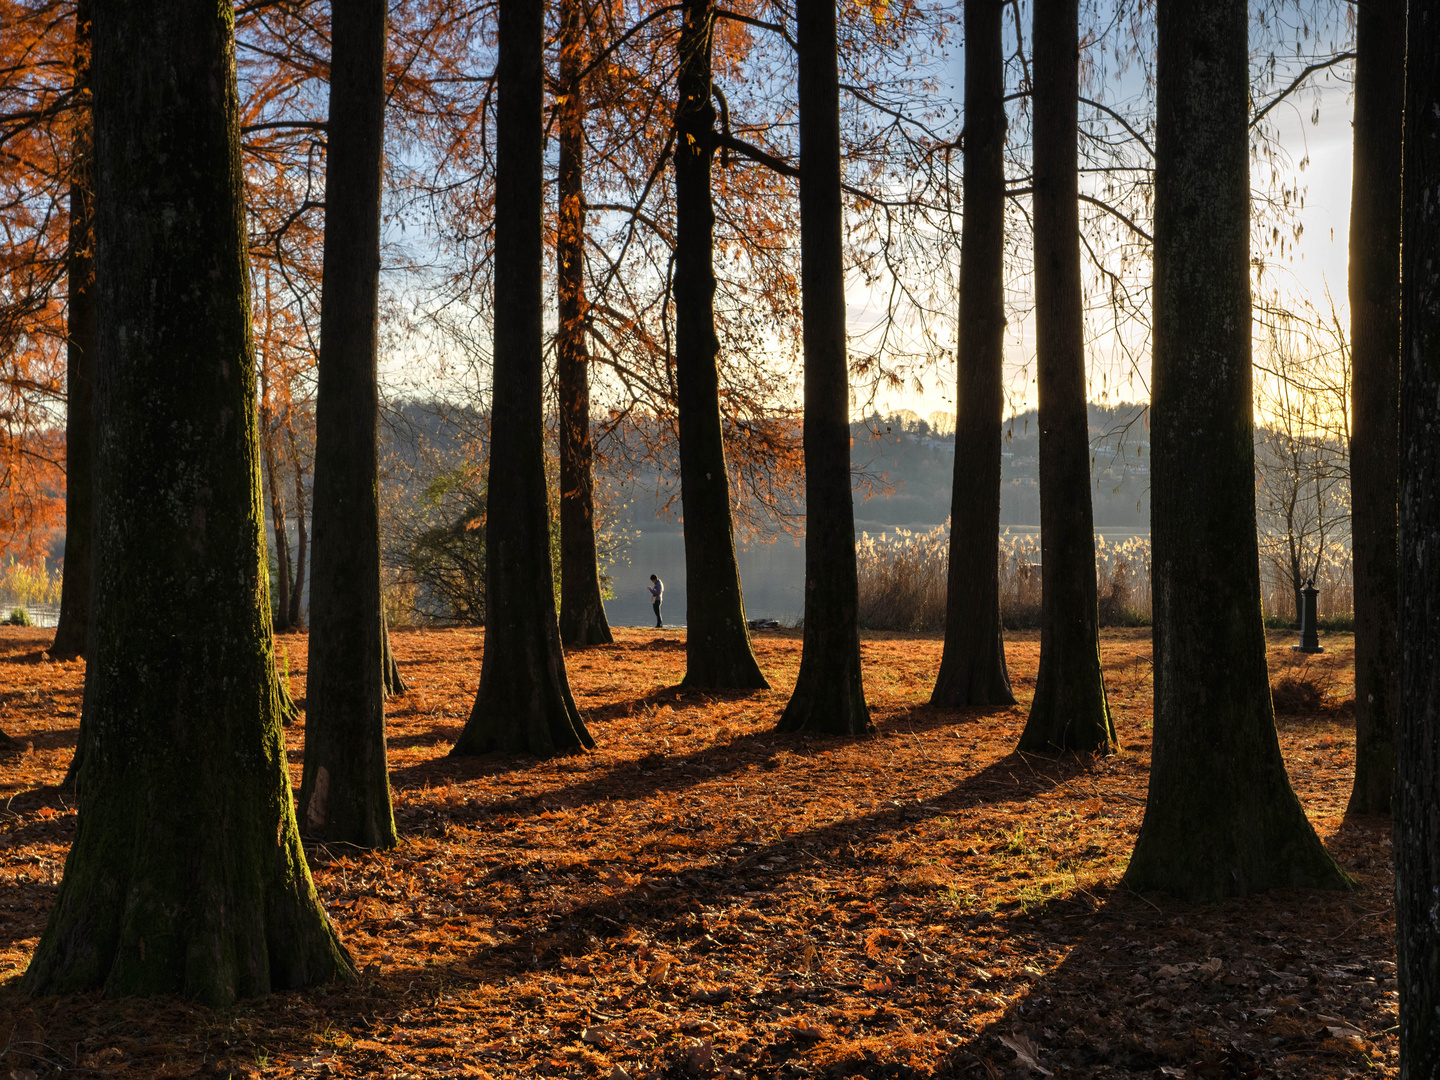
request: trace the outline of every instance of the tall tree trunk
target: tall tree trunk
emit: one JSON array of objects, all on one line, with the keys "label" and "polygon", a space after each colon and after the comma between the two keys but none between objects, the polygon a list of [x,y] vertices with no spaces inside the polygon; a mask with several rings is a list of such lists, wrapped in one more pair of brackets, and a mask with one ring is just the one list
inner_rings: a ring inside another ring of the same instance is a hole
[{"label": "tall tree trunk", "polygon": [[479,687],[472,712],[451,754],[464,755],[503,751],[549,757],[594,746],[577,709],[568,684],[555,607],[544,456],[543,393],[543,71],[544,5],[530,0],[499,0],[496,147],[492,424],[487,489],[486,557],[487,561],[486,630]]},{"label": "tall tree trunk", "polygon": [[1254,485],[1249,268],[1248,81],[1246,0],[1162,0],[1157,9],[1158,30],[1152,411],[1152,505],[1154,628],[1154,748],[1145,818],[1124,880],[1133,890],[1161,890],[1195,903],[1281,886],[1339,887],[1349,882],[1318,841],[1288,781],[1274,725],[1261,614]]},{"label": "tall tree trunk", "polygon": [[707,688],[768,688],[750,644],[736,557],[719,400],[718,359],[720,345],[714,327],[713,209],[711,183],[715,111],[712,104],[711,60],[715,6],[713,0],[686,0],[678,48],[675,173],[676,199],[675,297],[678,424],[686,567],[687,670],[683,685]]},{"label": "tall tree trunk", "polygon": [[1078,123],[1079,55],[1078,0],[1036,0],[1033,19],[1034,105],[1033,135],[1035,284],[1039,406],[1039,467],[1041,508],[1042,592],[1041,652],[1034,699],[1019,746],[1023,750],[1113,751],[1116,740],[1101,669],[1098,639],[1098,599],[1090,479],[1078,207]]},{"label": "tall tree trunk", "polygon": [[1440,0],[1410,0],[1404,112],[1404,171],[1403,194],[1399,523],[1399,688],[1397,714],[1395,813],[1396,898],[1401,1080],[1440,1077],[1440,928],[1435,907],[1440,888],[1440,659],[1440,425]]},{"label": "tall tree trunk", "polygon": [[52,995],[102,988],[111,995],[181,994],[213,1003],[354,975],[311,881],[296,825],[276,700],[259,465],[232,12],[229,5],[198,5],[185,0],[96,5],[94,27],[98,366],[95,567],[85,711],[94,733],[79,786],[79,821],[56,902],[22,985],[31,994]]},{"label": "tall tree trunk", "polygon": [[297,628],[303,625],[302,610],[307,562],[307,532],[303,475],[292,418],[287,418],[287,437],[295,486],[297,531],[294,571],[288,609],[288,625]]},{"label": "tall tree trunk", "polygon": [[1398,458],[1401,150],[1405,59],[1404,0],[1366,0],[1357,6],[1353,174],[1349,250],[1353,417],[1350,452],[1355,634],[1356,765],[1348,812],[1389,814],[1394,781],[1398,662],[1397,620],[1398,586]]},{"label": "tall tree trunk", "polygon": [[261,377],[260,438],[268,488],[270,496],[272,525],[275,542],[276,576],[277,593],[273,621],[275,630],[288,630],[291,590],[291,569],[288,539],[286,529],[284,503],[279,491],[279,476],[274,445],[276,434],[272,429],[271,407],[266,403],[268,381],[262,366]]},{"label": "tall tree trunk", "polygon": [[585,96],[579,78],[585,58],[582,0],[560,0],[559,80],[563,97],[556,106],[559,148],[557,253],[557,302],[558,308],[557,373],[559,432],[561,595],[559,621],[561,641],[568,645],[593,645],[613,642],[600,591],[594,520],[593,474],[590,423],[589,358],[586,344],[585,257],[585,204],[583,187]]},{"label": "tall tree trunk", "polygon": [[[93,518],[92,452],[94,425],[93,413],[95,338],[93,238],[93,123],[88,111],[76,114],[69,197],[70,220],[67,270],[66,536],[60,612],[51,654],[58,657],[73,657],[85,653],[90,601]],[[79,0],[75,9],[76,89],[88,86],[91,27],[91,0]]]},{"label": "tall tree trunk", "polygon": [[806,494],[805,605],[801,666],[792,696],[778,723],[779,730],[859,734],[871,728],[862,679],[858,623],[858,588],[850,466],[849,392],[844,285],[836,0],[796,0],[800,154],[801,271],[804,366],[804,448]]},{"label": "tall tree trunk", "polygon": [[384,695],[388,697],[408,692],[409,687],[400,670],[391,646],[391,639],[387,620],[382,620],[383,638],[383,657],[382,666]]},{"label": "tall tree trunk", "polygon": [[963,11],[965,40],[962,259],[960,276],[956,451],[953,477],[945,643],[931,703],[946,706],[1014,704],[1005,659],[1000,618],[998,561],[1003,395],[1004,148],[1006,133],[1003,72],[1002,0],[970,0]]},{"label": "tall tree trunk", "polygon": [[380,599],[377,341],[381,184],[385,95],[386,0],[351,0],[333,19],[326,181],[326,218],[317,399],[310,636],[303,775],[299,799],[306,834],[368,848],[385,848],[396,844],[386,758],[384,703],[384,626]]}]

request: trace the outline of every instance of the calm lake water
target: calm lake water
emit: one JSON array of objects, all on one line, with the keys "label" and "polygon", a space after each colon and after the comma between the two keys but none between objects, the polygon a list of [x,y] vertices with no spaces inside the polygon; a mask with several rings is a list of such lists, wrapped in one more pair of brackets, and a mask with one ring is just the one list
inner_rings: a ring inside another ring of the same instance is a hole
[{"label": "calm lake water", "polygon": [[[666,625],[683,626],[686,621],[685,563],[683,533],[666,531],[641,532],[630,544],[628,556],[610,567],[615,598],[605,603],[608,620],[615,626],[654,626],[647,589],[651,572],[658,575],[666,585],[662,613]],[[795,624],[804,614],[804,542],[783,534],[773,543],[756,543],[739,548],[738,559],[747,619],[773,618],[784,624]],[[1095,530],[1110,543],[1122,542],[1135,534],[1149,537],[1148,533],[1126,528],[1103,528]],[[1039,526],[1007,526],[1010,535],[1039,535]]]},{"label": "calm lake water", "polygon": [[[658,575],[665,585],[662,613],[666,625],[683,626],[686,622],[686,598],[684,541],[681,532],[643,531],[631,541],[626,557],[610,567],[615,597],[605,603],[608,620],[615,626],[654,626],[648,591],[650,573]],[[783,535],[772,544],[759,543],[738,549],[738,561],[747,619],[773,618],[791,624],[802,616],[804,603],[804,546],[796,546],[793,538]]]}]

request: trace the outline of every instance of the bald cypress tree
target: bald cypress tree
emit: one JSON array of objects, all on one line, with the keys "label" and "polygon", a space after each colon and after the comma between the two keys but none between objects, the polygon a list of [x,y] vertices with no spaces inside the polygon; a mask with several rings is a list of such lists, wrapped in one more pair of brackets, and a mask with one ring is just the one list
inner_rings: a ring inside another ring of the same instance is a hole
[{"label": "bald cypress tree", "polygon": [[387,765],[384,705],[391,658],[380,598],[377,337],[382,162],[385,98],[386,0],[356,0],[334,9],[325,202],[326,221],[317,388],[310,639],[304,766],[300,797],[302,825],[309,836],[371,848],[391,847],[396,841]]},{"label": "bald cypress tree", "polygon": [[1397,616],[1400,293],[1401,153],[1405,56],[1405,0],[1367,0],[1357,5],[1353,172],[1349,251],[1353,420],[1350,440],[1351,520],[1354,582],[1356,765],[1349,810],[1361,813],[1389,813],[1394,782],[1398,663]]},{"label": "bald cypress tree", "polygon": [[487,487],[486,554],[486,629],[479,687],[470,716],[451,754],[459,755],[506,751],[548,757],[594,746],[569,689],[554,600],[544,455],[543,392],[543,73],[544,5],[533,0],[500,0],[497,81],[492,429]]},{"label": "bald cypress tree", "polygon": [[22,985],[33,994],[54,994],[101,988],[110,994],[183,994],[216,1003],[354,974],[311,882],[295,820],[275,688],[256,420],[256,367],[251,328],[232,9],[180,0],[139,0],[95,7],[94,36],[98,365],[95,560],[86,692],[89,741],[79,784],[79,817],[56,902]]},{"label": "bald cypress tree", "polygon": [[1042,619],[1040,664],[1030,714],[1019,744],[1025,750],[1110,751],[1116,738],[1101,670],[1098,635],[1098,605],[1090,474],[1078,210],[1078,103],[1079,57],[1078,0],[1036,0],[1033,23],[1034,77],[1033,97],[1034,225],[1042,566]]},{"label": "bald cypress tree", "polygon": [[[85,652],[89,617],[93,520],[93,412],[95,340],[93,233],[93,143],[91,118],[84,109],[77,117],[73,139],[69,199],[70,218],[67,260],[66,499],[64,572],[59,616],[51,654],[58,657],[75,657]],[[91,0],[77,0],[75,16],[76,89],[88,86],[91,43]]]},{"label": "bald cypress tree", "polygon": [[1014,704],[1005,659],[999,608],[998,559],[1003,395],[1005,132],[1002,0],[969,0],[964,7],[965,76],[964,87],[963,207],[957,367],[957,421],[944,649],[931,703],[950,706]]},{"label": "bald cypress tree", "polygon": [[750,644],[735,548],[719,398],[719,341],[714,327],[714,213],[711,184],[715,112],[712,102],[712,55],[715,8],[714,0],[686,0],[678,43],[675,172],[676,224],[675,275],[677,418],[684,525],[687,599],[687,687],[748,689],[768,687]]},{"label": "bald cypress tree", "polygon": [[1395,819],[1395,882],[1399,1008],[1400,1074],[1404,1080],[1429,1080],[1440,1075],[1440,929],[1434,908],[1440,889],[1440,603],[1440,369],[1440,0],[1409,0],[1404,122],[1399,503],[1399,677]]},{"label": "bald cypress tree", "polygon": [[556,256],[558,323],[556,361],[559,432],[559,512],[561,575],[559,624],[562,642],[568,645],[606,644],[613,641],[600,590],[594,516],[594,487],[585,288],[585,198],[583,190],[586,100],[582,76],[585,53],[585,31],[582,0],[560,0],[559,75],[560,94],[556,103],[558,150]]},{"label": "bald cypress tree", "polygon": [[801,664],[794,691],[778,724],[780,730],[859,734],[871,728],[861,672],[858,621],[858,583],[850,470],[849,397],[843,266],[843,238],[836,0],[797,0],[798,88],[801,166],[800,186],[804,372],[804,449],[806,476],[805,620]]},{"label": "bald cypress tree", "polygon": [[1249,236],[1247,5],[1244,0],[1162,0],[1157,9],[1158,28],[1152,411],[1152,515],[1154,622],[1154,749],[1144,821],[1124,880],[1132,889],[1164,891],[1191,901],[1210,901],[1279,886],[1340,887],[1349,881],[1322,847],[1289,783],[1275,731],[1262,626],[1254,487]]}]

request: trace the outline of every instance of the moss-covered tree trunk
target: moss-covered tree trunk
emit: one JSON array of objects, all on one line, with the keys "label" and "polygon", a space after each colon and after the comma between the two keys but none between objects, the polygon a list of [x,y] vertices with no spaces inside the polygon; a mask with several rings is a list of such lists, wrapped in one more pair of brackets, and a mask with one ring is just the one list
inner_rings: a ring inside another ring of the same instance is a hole
[{"label": "moss-covered tree trunk", "polygon": [[594,488],[590,426],[589,356],[586,341],[587,312],[585,298],[585,206],[583,182],[586,101],[581,77],[585,56],[585,30],[581,0],[562,0],[560,7],[559,73],[560,93],[556,108],[559,147],[556,244],[558,325],[556,368],[559,427],[561,597],[559,619],[561,641],[568,645],[586,646],[613,642],[600,589],[594,517]]},{"label": "moss-covered tree trunk", "polygon": [[326,180],[326,218],[317,399],[309,669],[307,682],[304,769],[299,801],[302,827],[308,836],[370,848],[392,847],[397,840],[389,789],[384,718],[385,678],[385,629],[380,601],[377,338],[381,184],[385,95],[386,0],[355,0],[337,9],[333,23]]},{"label": "moss-covered tree trunk", "polygon": [[1001,0],[971,0],[964,9],[965,75],[965,131],[963,151],[963,218],[960,280],[956,452],[953,478],[945,640],[932,703],[945,706],[1003,705],[1015,703],[1005,660],[999,606],[998,560],[1003,396],[1004,151],[1006,132]]},{"label": "moss-covered tree trunk", "polygon": [[1107,751],[1114,749],[1115,735],[1101,669],[1098,638],[1098,602],[1091,495],[1078,208],[1078,115],[1079,69],[1078,0],[1036,0],[1034,11],[1033,184],[1042,566],[1041,652],[1034,699],[1019,745],[1022,750]]},{"label": "moss-covered tree trunk", "polygon": [[1160,890],[1191,901],[1205,902],[1279,886],[1339,887],[1348,881],[1319,842],[1288,780],[1273,721],[1261,611],[1254,497],[1249,242],[1247,10],[1245,0],[1168,0],[1158,6],[1158,57],[1152,417],[1152,518],[1154,622],[1154,743],[1145,818],[1124,880],[1135,890]]},{"label": "moss-covered tree trunk", "polygon": [[1396,893],[1400,1063],[1402,1080],[1431,1080],[1440,1075],[1440,920],[1435,909],[1440,889],[1440,0],[1410,0],[1404,119],[1404,158],[1399,520],[1399,680],[1395,804]]},{"label": "moss-covered tree trunk", "polygon": [[261,496],[232,13],[230,7],[172,0],[96,5],[94,31],[98,355],[95,567],[85,706],[91,737],[81,776],[78,825],[53,910],[22,985],[31,993],[182,994],[215,1003],[354,975],[351,963],[316,895],[299,841],[276,699]]},{"label": "moss-covered tree trunk", "polygon": [[779,730],[857,734],[869,730],[870,720],[863,688],[858,626],[858,588],[850,466],[849,394],[844,285],[836,0],[796,0],[798,91],[801,168],[800,185],[804,374],[804,449],[806,476],[805,608],[801,664],[794,691],[779,721]]},{"label": "moss-covered tree trunk", "polygon": [[751,647],[736,556],[719,400],[718,356],[720,348],[714,325],[714,215],[711,184],[715,112],[712,102],[711,58],[715,12],[714,0],[686,0],[678,43],[679,69],[677,81],[675,175],[676,198],[675,297],[677,410],[686,569],[687,670],[683,685],[707,688],[768,688]]},{"label": "moss-covered tree trunk", "polygon": [[[69,198],[70,220],[67,263],[67,345],[66,506],[64,574],[59,615],[51,656],[70,658],[85,653],[89,616],[93,514],[92,460],[94,423],[93,409],[95,340],[93,236],[93,152],[90,110],[81,108],[75,115]],[[76,6],[75,50],[76,54],[75,88],[84,89],[89,83],[91,0],[79,0]]]},{"label": "moss-covered tree trunk", "polygon": [[544,455],[543,390],[543,71],[544,7],[535,0],[499,0],[496,143],[492,432],[487,483],[486,558],[486,629],[480,681],[472,712],[451,754],[464,755],[504,751],[548,757],[594,746],[578,712],[568,684],[554,600]]},{"label": "moss-covered tree trunk", "polygon": [[1352,553],[1354,579],[1356,761],[1350,812],[1389,814],[1394,783],[1398,661],[1397,620],[1398,587],[1397,492],[1398,479],[1401,142],[1405,59],[1404,0],[1367,0],[1357,5],[1353,172],[1349,249],[1353,421],[1350,446]]}]

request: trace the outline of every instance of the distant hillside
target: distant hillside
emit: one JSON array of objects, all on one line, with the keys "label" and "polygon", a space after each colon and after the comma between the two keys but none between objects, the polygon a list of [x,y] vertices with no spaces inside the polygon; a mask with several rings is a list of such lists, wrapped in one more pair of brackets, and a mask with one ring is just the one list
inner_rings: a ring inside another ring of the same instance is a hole
[{"label": "distant hillside", "polygon": [[[943,523],[949,514],[955,453],[953,432],[938,432],[913,413],[881,418],[873,415],[864,425],[855,425],[852,458],[857,469],[892,489],[890,494],[856,495],[856,529],[873,532],[896,528],[924,528]],[[1149,437],[1143,422],[1143,406],[1090,406],[1092,494],[1096,527],[1149,529]],[[1003,424],[1001,526],[1039,527],[1040,521],[1038,477],[1039,438],[1037,413],[1030,409]]]},{"label": "distant hillside", "polygon": [[[856,477],[855,512],[857,530],[875,533],[899,528],[927,529],[943,523],[949,515],[955,451],[953,431],[939,431],[911,412],[883,417],[876,415],[852,426],[852,464]],[[597,492],[612,509],[612,526],[647,532],[681,531],[678,475],[673,472],[675,456],[667,428],[646,432],[646,437],[621,429],[610,434],[603,449],[614,464],[597,469]],[[1149,434],[1142,405],[1090,406],[1092,494],[1096,528],[1149,529]],[[447,408],[431,403],[405,402],[388,411],[385,442],[401,475],[421,465],[421,447],[442,459],[459,452],[465,442],[483,442],[487,419],[471,410]],[[1003,426],[1001,527],[1039,527],[1037,414],[1033,409],[1007,420]],[[659,451],[648,456],[640,449],[645,442]],[[424,481],[412,473],[401,483]]]}]

